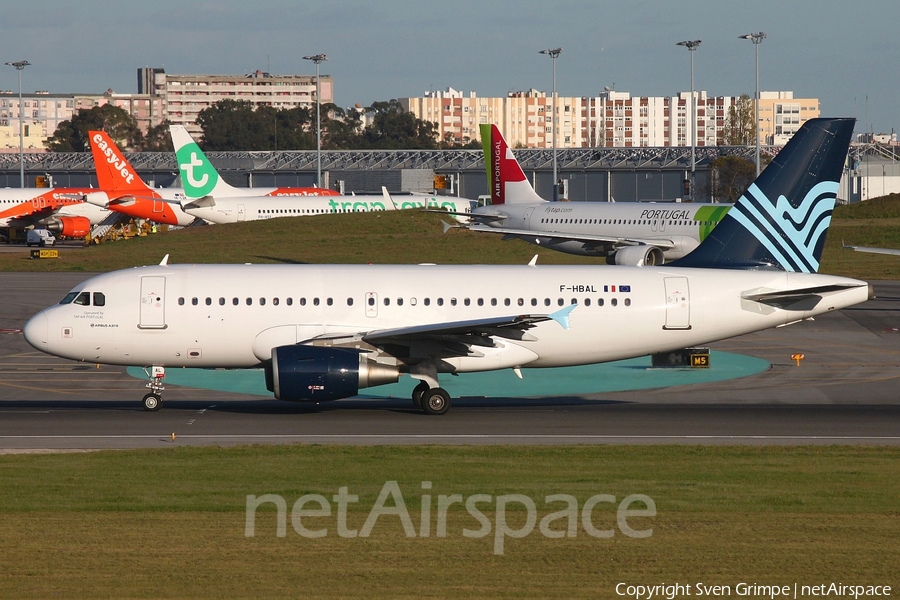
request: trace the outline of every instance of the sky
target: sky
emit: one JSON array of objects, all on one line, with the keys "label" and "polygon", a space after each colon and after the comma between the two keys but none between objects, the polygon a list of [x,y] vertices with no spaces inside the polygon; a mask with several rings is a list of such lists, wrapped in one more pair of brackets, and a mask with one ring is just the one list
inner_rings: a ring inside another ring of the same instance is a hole
[{"label": "sky", "polygon": [[[889,132],[900,128],[900,72],[900,0],[744,0],[740,1],[584,0],[392,0],[385,2],[350,0],[158,0],[142,2],[98,0],[6,2],[0,22],[0,62],[23,60],[33,63],[22,74],[22,91],[44,90],[55,93],[137,92],[137,68],[160,67],[173,74],[244,74],[260,69],[275,74],[315,74],[315,66],[301,56],[324,53],[328,58],[319,71],[334,78],[336,104],[346,107],[405,97],[419,97],[429,90],[453,89],[488,98],[526,89],[552,90],[552,58],[538,53],[542,49],[562,47],[556,66],[557,92],[562,96],[595,96],[606,87],[637,96],[667,96],[690,90],[690,55],[677,41],[701,39],[694,56],[695,89],[725,96],[756,93],[754,44],[737,36],[762,30],[767,36],[758,48],[760,91],[793,91],[795,98],[819,98],[822,116],[857,117],[857,131]],[[0,90],[18,90],[16,70],[8,66],[0,70]]]}]

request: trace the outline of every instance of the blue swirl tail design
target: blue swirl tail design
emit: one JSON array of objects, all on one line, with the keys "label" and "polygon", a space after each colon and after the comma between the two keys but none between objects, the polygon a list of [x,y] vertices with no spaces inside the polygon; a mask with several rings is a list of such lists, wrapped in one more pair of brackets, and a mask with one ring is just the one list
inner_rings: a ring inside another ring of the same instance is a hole
[{"label": "blue swirl tail design", "polygon": [[849,118],[820,118],[808,120],[740,198],[732,209],[695,250],[670,266],[725,268],[771,269],[801,272],[817,272],[855,122]]}]

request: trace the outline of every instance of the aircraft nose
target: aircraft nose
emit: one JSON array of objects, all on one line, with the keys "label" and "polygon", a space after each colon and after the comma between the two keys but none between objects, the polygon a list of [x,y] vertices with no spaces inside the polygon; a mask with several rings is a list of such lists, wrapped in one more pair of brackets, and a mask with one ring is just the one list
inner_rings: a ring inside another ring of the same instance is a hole
[{"label": "aircraft nose", "polygon": [[49,326],[48,319],[45,313],[42,311],[32,317],[25,325],[23,331],[24,336],[27,342],[38,350],[46,351],[48,339],[48,330]]}]

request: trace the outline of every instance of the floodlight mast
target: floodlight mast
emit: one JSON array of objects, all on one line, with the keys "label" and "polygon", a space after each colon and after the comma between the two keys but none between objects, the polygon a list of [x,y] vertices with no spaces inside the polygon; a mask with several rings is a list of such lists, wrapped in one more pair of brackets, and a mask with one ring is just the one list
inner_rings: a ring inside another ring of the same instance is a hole
[{"label": "floodlight mast", "polygon": [[563,50],[560,46],[559,48],[542,50],[538,53],[549,55],[552,59],[553,63],[552,106],[551,111],[552,143],[552,153],[553,157],[552,161],[553,169],[553,201],[557,201],[559,197],[559,193],[557,177],[558,177],[557,156],[557,146],[556,107],[557,103],[556,92],[556,60]]},{"label": "floodlight mast", "polygon": [[313,61],[316,66],[316,114],[317,136],[317,187],[322,187],[321,146],[320,95],[320,89],[319,66],[320,62],[328,60],[326,54],[316,54],[318,55],[304,56],[303,59]]},{"label": "floodlight mast", "polygon": [[24,132],[22,88],[22,70],[31,64],[26,60],[21,61],[7,62],[4,64],[14,67],[18,73],[19,119],[19,136],[20,174],[20,187],[25,188],[24,163],[24,139],[23,141]]},{"label": "floodlight mast", "polygon": [[746,39],[751,40],[755,48],[756,76],[755,108],[754,113],[754,131],[756,140],[755,145],[755,156],[756,176],[758,177],[761,171],[760,164],[760,159],[759,104],[760,100],[759,81],[759,45],[767,35],[761,31],[756,33],[750,33],[739,36],[739,39]]},{"label": "floodlight mast", "polygon": [[701,43],[701,40],[678,41],[677,45],[686,47],[690,52],[690,67],[691,89],[690,93],[691,107],[691,154],[690,177],[690,187],[688,197],[692,202],[694,198],[695,171],[696,159],[695,155],[696,135],[696,125],[697,115],[694,87],[694,52]]}]

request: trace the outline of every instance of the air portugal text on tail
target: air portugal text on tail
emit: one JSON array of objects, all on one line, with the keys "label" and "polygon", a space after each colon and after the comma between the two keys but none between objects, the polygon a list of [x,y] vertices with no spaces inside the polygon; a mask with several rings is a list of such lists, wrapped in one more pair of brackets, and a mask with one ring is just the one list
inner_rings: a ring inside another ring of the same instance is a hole
[{"label": "air portugal text on tail", "polygon": [[406,373],[419,383],[411,391],[412,402],[428,414],[444,414],[452,399],[440,385],[439,376],[510,368],[526,379],[522,394],[527,395],[527,368],[561,367],[606,362],[683,348],[796,322],[865,301],[872,292],[864,281],[807,272],[816,268],[853,122],[822,119],[808,122],[739,202],[739,216],[725,218],[726,231],[703,242],[685,269],[669,266],[525,265],[173,265],[167,263],[98,275],[77,286],[58,304],[38,313],[24,325],[25,339],[36,348],[57,356],[94,363],[144,366],[152,375],[143,404],[147,410],[159,409],[166,367],[257,368],[279,400],[320,402],[356,395],[360,389],[393,383]]},{"label": "air portugal text on tail", "polygon": [[807,121],[753,183],[719,224],[694,251],[671,265],[697,267],[776,269],[795,272],[812,273],[817,272],[855,122],[851,119],[820,118]]}]

